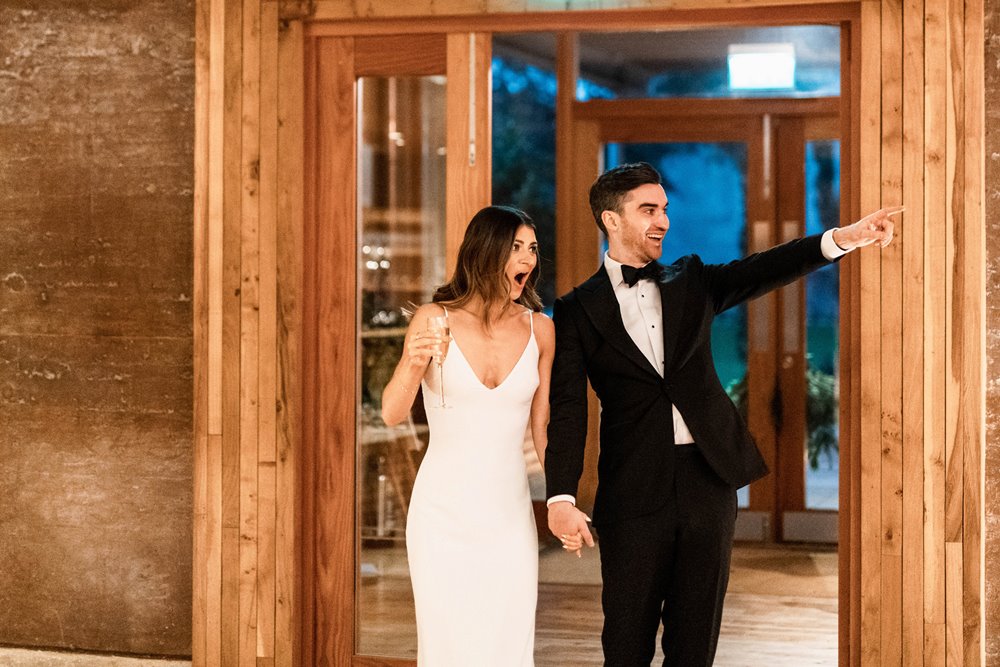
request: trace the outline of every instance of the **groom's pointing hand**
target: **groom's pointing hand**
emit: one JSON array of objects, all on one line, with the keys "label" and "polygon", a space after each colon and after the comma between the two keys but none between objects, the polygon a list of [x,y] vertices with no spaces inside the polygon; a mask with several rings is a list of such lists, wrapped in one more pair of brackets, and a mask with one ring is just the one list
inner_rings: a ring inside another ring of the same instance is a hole
[{"label": "groom's pointing hand", "polygon": [[[579,535],[589,547],[594,547],[594,540],[588,525],[590,520],[585,513],[581,511],[568,501],[553,502],[548,508],[548,525],[551,532],[559,539],[566,535],[573,536]],[[581,555],[578,549],[577,556]]]}]

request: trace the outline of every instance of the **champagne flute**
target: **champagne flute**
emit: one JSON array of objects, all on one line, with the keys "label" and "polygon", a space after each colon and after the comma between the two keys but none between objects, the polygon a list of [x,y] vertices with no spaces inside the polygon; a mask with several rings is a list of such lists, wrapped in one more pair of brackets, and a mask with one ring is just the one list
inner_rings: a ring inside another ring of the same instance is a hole
[{"label": "champagne flute", "polygon": [[438,368],[439,380],[439,388],[440,402],[437,407],[442,408],[450,408],[451,406],[446,404],[445,397],[443,370],[443,365],[445,357],[447,353],[447,345],[450,335],[450,330],[447,316],[434,316],[428,318],[428,331],[442,341],[439,345],[439,351],[434,357],[434,361]]}]

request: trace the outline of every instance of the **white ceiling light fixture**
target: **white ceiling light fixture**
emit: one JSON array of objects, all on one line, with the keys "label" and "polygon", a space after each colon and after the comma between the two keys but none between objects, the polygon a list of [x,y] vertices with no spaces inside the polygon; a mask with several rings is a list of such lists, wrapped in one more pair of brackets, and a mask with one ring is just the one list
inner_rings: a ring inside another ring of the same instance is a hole
[{"label": "white ceiling light fixture", "polygon": [[758,44],[730,44],[728,50],[729,87],[734,90],[772,90],[793,89],[795,85],[795,52],[793,43],[762,43]]}]

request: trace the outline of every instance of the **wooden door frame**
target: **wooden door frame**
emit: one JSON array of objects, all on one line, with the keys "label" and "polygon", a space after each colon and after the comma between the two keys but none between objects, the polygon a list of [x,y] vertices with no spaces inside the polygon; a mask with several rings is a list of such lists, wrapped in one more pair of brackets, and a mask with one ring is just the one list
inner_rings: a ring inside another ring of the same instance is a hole
[{"label": "wooden door frame", "polygon": [[[355,655],[355,515],[356,385],[342,380],[357,377],[357,348],[343,342],[356,340],[356,227],[354,186],[356,157],[354,37],[368,35],[448,34],[448,79],[463,77],[461,66],[452,69],[471,33],[635,29],[822,23],[839,25],[848,37],[860,19],[860,6],[849,2],[824,5],[702,10],[615,10],[486,15],[364,21],[323,21],[321,12],[306,24],[304,50],[304,246],[302,478],[301,641],[303,664],[354,665],[410,665],[409,661]],[[847,664],[849,641],[858,633],[860,580],[852,574],[861,559],[846,527],[855,525],[860,468],[849,459],[850,444],[843,445],[847,460],[842,461],[840,662]],[[853,57],[842,97],[842,164],[849,166],[853,186],[859,180],[857,140],[859,130],[858,79],[860,45],[853,40],[847,52]],[[449,184],[466,192],[462,215],[448,216],[449,248],[457,247],[468,211],[489,198],[488,174],[450,173]],[[856,329],[842,324],[842,381],[847,388],[860,359],[851,336]],[[841,408],[842,442],[856,442],[861,412]],[[858,263],[846,260],[852,287],[842,291],[842,315],[857,302]],[[850,187],[842,201],[842,220],[856,219],[859,208],[858,189]],[[558,208],[573,205],[562,196]],[[573,256],[581,257],[578,243]]]}]

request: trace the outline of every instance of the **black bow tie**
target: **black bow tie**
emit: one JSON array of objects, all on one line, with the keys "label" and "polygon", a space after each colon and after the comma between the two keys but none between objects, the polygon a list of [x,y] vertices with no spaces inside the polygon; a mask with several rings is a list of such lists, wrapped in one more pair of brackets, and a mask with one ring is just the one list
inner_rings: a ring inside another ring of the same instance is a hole
[{"label": "black bow tie", "polygon": [[641,268],[637,268],[626,265],[622,265],[622,276],[626,284],[630,287],[634,286],[639,280],[646,279],[659,280],[663,272],[663,267],[653,260]]}]

